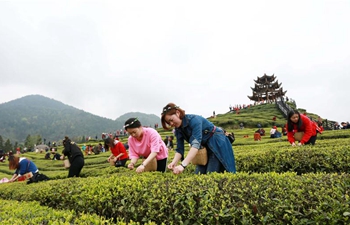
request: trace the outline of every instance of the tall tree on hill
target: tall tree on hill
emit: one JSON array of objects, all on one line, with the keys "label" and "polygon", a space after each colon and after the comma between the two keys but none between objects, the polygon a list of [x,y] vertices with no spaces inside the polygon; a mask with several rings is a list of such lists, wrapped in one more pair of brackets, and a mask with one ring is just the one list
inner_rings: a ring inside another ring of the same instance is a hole
[{"label": "tall tree on hill", "polygon": [[28,148],[32,148],[34,145],[34,143],[32,139],[30,134],[28,134],[25,140],[24,146]]},{"label": "tall tree on hill", "polygon": [[0,149],[3,149],[4,147],[3,139],[1,135],[0,136]]},{"label": "tall tree on hill", "polygon": [[9,139],[7,139],[5,143],[4,148],[5,152],[9,152],[9,151],[13,150],[13,147]]},{"label": "tall tree on hill", "polygon": [[16,141],[13,147],[14,150],[16,150],[18,146],[18,142]]},{"label": "tall tree on hill", "polygon": [[36,138],[36,144],[39,145],[43,143],[42,140],[41,136],[39,135],[37,135]]}]

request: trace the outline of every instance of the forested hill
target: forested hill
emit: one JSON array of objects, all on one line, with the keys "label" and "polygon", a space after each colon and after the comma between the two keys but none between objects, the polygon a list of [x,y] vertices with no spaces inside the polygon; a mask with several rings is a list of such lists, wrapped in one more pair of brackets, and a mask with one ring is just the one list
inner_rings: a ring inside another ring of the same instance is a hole
[{"label": "forested hill", "polygon": [[73,137],[89,136],[93,137],[97,136],[100,137],[102,132],[113,132],[122,129],[124,124],[125,120],[131,117],[138,117],[144,126],[152,126],[156,123],[160,124],[160,118],[155,115],[146,114],[137,112],[127,113],[114,120],[101,117],[75,108],[58,101],[39,95],[30,95],[6,103],[0,104],[0,134],[4,140],[10,139],[12,143],[16,142],[23,143],[27,135],[39,135],[49,141],[54,141],[61,140],[66,135]]}]

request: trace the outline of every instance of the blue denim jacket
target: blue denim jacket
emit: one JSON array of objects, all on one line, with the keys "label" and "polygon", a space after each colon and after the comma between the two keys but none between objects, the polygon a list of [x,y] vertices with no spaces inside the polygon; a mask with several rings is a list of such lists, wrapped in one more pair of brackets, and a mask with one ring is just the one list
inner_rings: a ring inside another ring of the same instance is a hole
[{"label": "blue denim jacket", "polygon": [[205,146],[211,150],[223,165],[228,172],[236,172],[235,160],[233,152],[232,146],[228,139],[225,135],[222,129],[214,126],[215,125],[202,116],[190,114],[186,114],[182,121],[181,127],[175,129],[175,135],[177,139],[177,145],[176,152],[180,153],[184,159],[184,139],[193,147],[199,149],[203,146]]}]

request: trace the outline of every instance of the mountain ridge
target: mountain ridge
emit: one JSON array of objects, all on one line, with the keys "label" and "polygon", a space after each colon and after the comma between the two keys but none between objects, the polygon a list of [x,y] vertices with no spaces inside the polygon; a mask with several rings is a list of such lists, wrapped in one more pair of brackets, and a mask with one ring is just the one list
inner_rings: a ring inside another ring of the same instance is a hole
[{"label": "mountain ridge", "polygon": [[9,139],[13,142],[18,142],[22,143],[28,135],[39,135],[49,141],[56,141],[61,139],[66,135],[71,137],[82,136],[88,137],[88,136],[101,138],[100,134],[104,132],[114,132],[123,128],[125,118],[138,117],[144,126],[152,126],[157,123],[160,123],[160,119],[157,115],[134,112],[127,113],[118,117],[114,120],[96,115],[63,103],[59,101],[40,95],[28,95],[5,103],[0,104],[0,135],[5,139]]}]

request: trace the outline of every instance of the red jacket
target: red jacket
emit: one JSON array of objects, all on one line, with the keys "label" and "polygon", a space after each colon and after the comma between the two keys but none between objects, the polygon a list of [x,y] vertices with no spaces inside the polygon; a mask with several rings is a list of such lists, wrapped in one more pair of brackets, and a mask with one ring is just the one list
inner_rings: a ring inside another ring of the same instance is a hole
[{"label": "red jacket", "polygon": [[111,151],[114,156],[118,156],[120,153],[124,153],[119,159],[119,160],[128,159],[129,157],[127,152],[122,142],[118,141],[114,141],[115,145],[111,148]]},{"label": "red jacket", "polygon": [[300,114],[300,119],[302,120],[302,124],[299,130],[298,131],[297,124],[293,124],[294,127],[292,131],[287,130],[287,133],[288,141],[291,143],[295,142],[294,135],[295,132],[304,132],[304,134],[300,143],[304,144],[304,143],[308,142],[311,137],[311,136],[315,136],[317,134],[316,131],[316,124],[312,121],[306,116],[302,114]]}]

